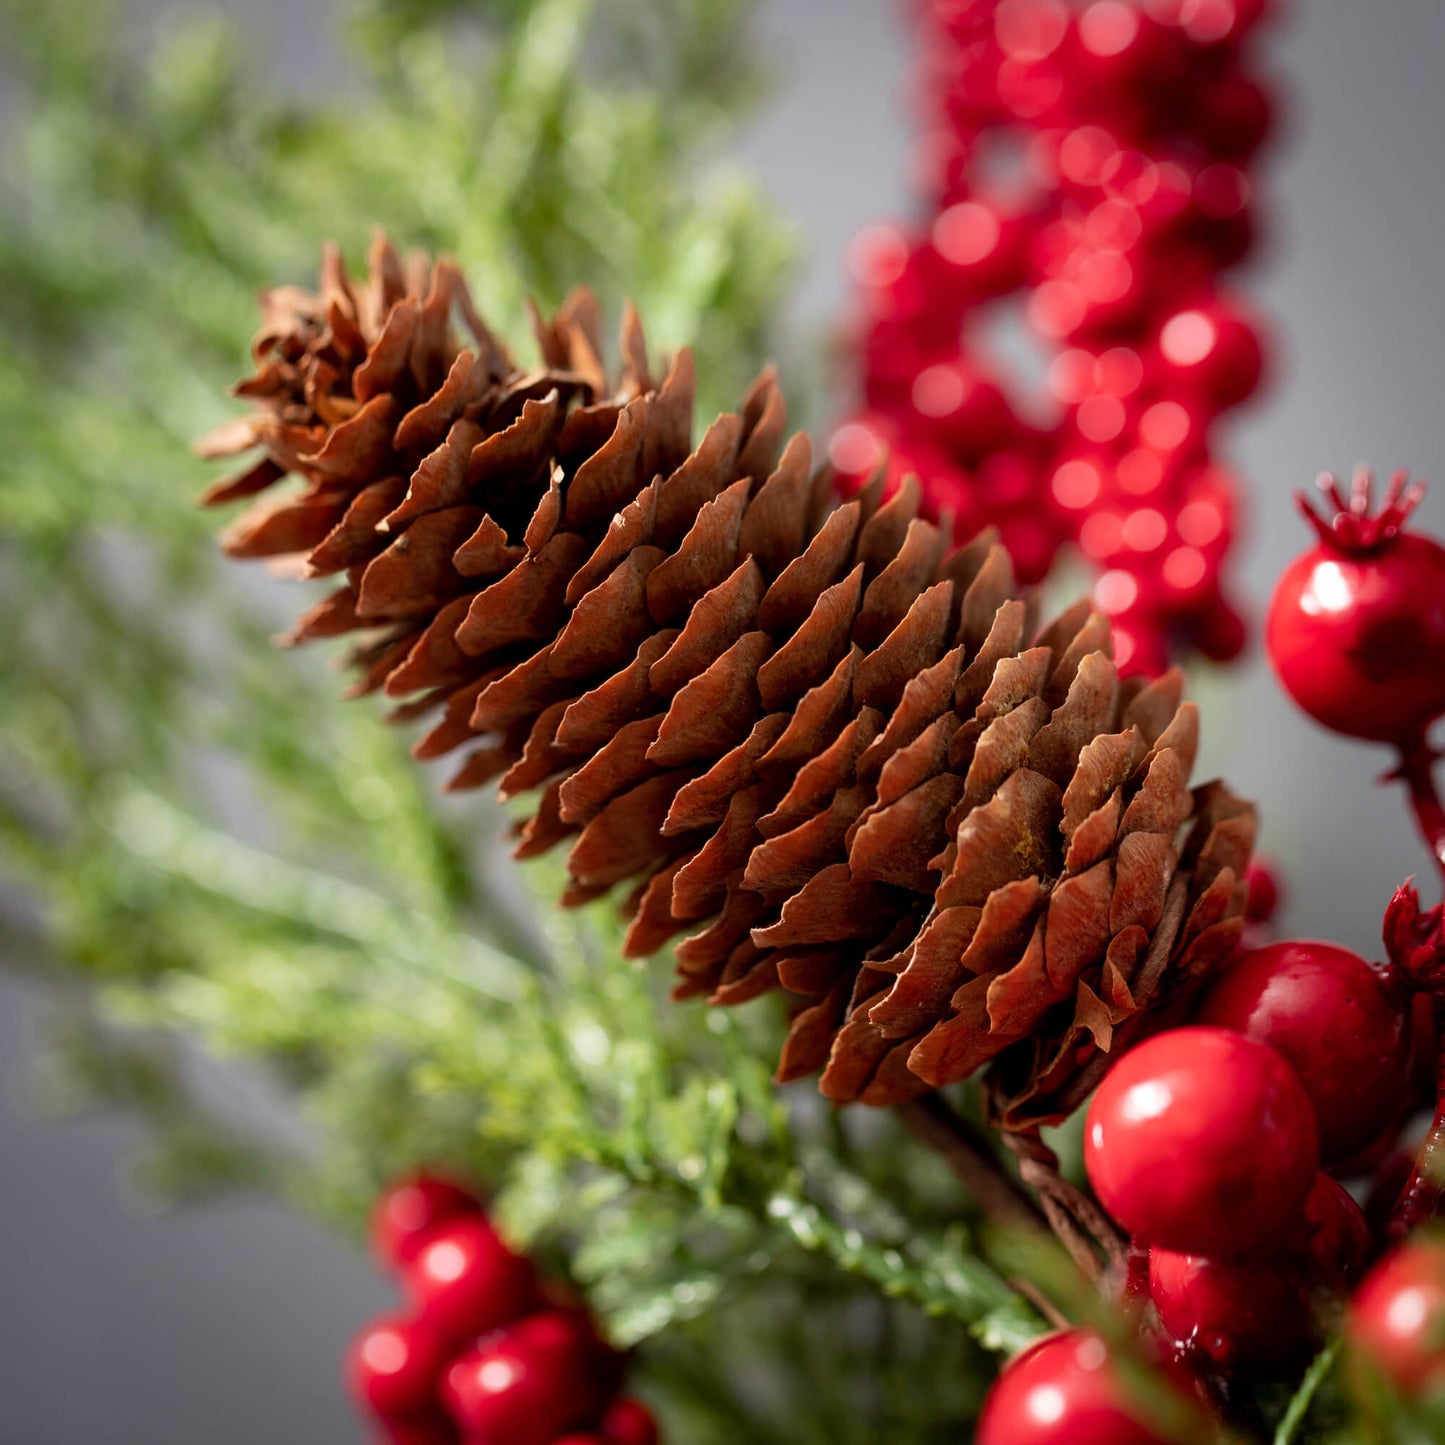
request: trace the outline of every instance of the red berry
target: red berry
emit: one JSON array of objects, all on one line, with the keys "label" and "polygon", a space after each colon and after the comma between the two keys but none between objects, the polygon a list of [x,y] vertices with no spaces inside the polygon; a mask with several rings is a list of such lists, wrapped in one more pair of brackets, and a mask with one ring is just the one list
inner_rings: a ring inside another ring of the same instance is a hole
[{"label": "red berry", "polygon": [[1090,1105],[1083,1151],[1088,1175],[1102,1204],[1144,1245],[1228,1260],[1256,1253],[1297,1230],[1302,1207],[1315,1178],[1318,1151],[1313,1110],[1301,1083],[1278,1053],[1242,1035],[1218,1028],[1192,1027],[1168,1031],[1140,1044],[1111,1068]]},{"label": "red berry", "polygon": [[353,1343],[347,1358],[347,1380],[352,1396],[383,1417],[402,1417],[418,1415],[436,1407],[438,1384],[448,1359],[449,1340],[427,1319],[385,1318],[375,1322],[364,1330]]},{"label": "red berry", "polygon": [[459,1340],[488,1332],[519,1317],[534,1304],[536,1289],[532,1263],[508,1249],[487,1220],[479,1216],[462,1216],[437,1226],[404,1269],[403,1282],[416,1308],[438,1327]]},{"label": "red berry", "polygon": [[1319,1174],[1306,1202],[1298,1249],[1242,1264],[1230,1264],[1158,1249],[1151,1251],[1149,1263],[1150,1292],[1165,1329],[1191,1352],[1228,1371],[1265,1376],[1301,1364],[1317,1343],[1313,1297],[1318,1290],[1341,1292],[1360,1274],[1370,1251],[1370,1235],[1363,1214],[1348,1193],[1327,1175]]},{"label": "red berry", "polygon": [[1165,1330],[1189,1351],[1225,1371],[1266,1377],[1287,1372],[1307,1359],[1314,1343],[1307,1295],[1297,1272],[1286,1263],[1228,1264],[1193,1255],[1155,1249],[1150,1252],[1150,1292]]},{"label": "red berry", "polygon": [[1356,1292],[1351,1304],[1349,1335],[1357,1351],[1404,1394],[1418,1395],[1445,1385],[1445,1245],[1434,1239],[1416,1239],[1395,1249],[1374,1268]]},{"label": "red berry", "polygon": [[578,1311],[547,1311],[530,1317],[476,1344],[453,1363],[441,1383],[442,1401],[465,1435],[487,1445],[546,1445],[594,1418],[617,1383],[617,1358],[597,1337],[587,1317]]},{"label": "red berry", "polygon": [[1371,516],[1371,480],[1364,471],[1357,473],[1349,502],[1331,480],[1322,478],[1339,513],[1329,523],[1305,508],[1322,541],[1288,566],[1275,588],[1265,626],[1270,659],[1284,687],[1304,710],[1327,727],[1348,736],[1405,744],[1419,738],[1431,721],[1445,713],[1445,548],[1431,538],[1402,531],[1422,492],[1418,487],[1407,492],[1405,473],[1395,476],[1381,513]]},{"label": "red berry", "polygon": [[1267,923],[1272,920],[1279,907],[1281,899],[1281,888],[1277,870],[1263,859],[1256,858],[1247,867],[1244,880],[1247,888],[1246,917],[1252,923]]},{"label": "red berry", "polygon": [[471,1193],[452,1181],[426,1172],[397,1182],[382,1194],[374,1209],[371,1222],[371,1241],[374,1254],[387,1267],[400,1268],[413,1257],[431,1230],[440,1223],[460,1215],[481,1212],[481,1204]]},{"label": "red berry", "polygon": [[1318,1124],[1321,1159],[1327,1163],[1343,1160],[1370,1146],[1395,1122],[1404,1103],[1409,1077],[1410,1035],[1405,997],[1389,986],[1387,978],[1358,955],[1328,943],[1289,940],[1239,954],[1203,998],[1196,1015],[1198,1023],[1235,1030],[1275,1049],[1290,1063],[1313,1104]]},{"label": "red berry", "polygon": [[1167,1437],[1147,1425],[1142,1409],[1130,1396],[1109,1356],[1105,1342],[1095,1333],[1076,1329],[1050,1335],[1034,1343],[1004,1368],[986,1398],[974,1440],[975,1445],[1166,1445]]},{"label": "red berry", "polygon": [[602,1433],[610,1445],[657,1445],[658,1433],[656,1422],[650,1411],[639,1401],[629,1398],[615,1400],[603,1417]]},{"label": "red berry", "polygon": [[1414,1157],[1410,1152],[1396,1149],[1390,1152],[1377,1164],[1372,1174],[1365,1201],[1365,1214],[1372,1236],[1385,1238],[1393,1210],[1414,1171]]},{"label": "red berry", "polygon": [[591,1432],[569,1434],[555,1441],[552,1445],[610,1445],[607,1437]]},{"label": "red berry", "polygon": [[1258,333],[1235,307],[1217,299],[1176,313],[1164,321],[1159,334],[1157,363],[1164,389],[1171,395],[1195,393],[1217,410],[1225,410],[1243,402],[1257,390],[1264,371],[1264,352]]},{"label": "red berry", "polygon": [[1363,1211],[1346,1189],[1328,1174],[1320,1173],[1306,1201],[1304,1214],[1305,1232],[1303,1259],[1308,1274],[1328,1290],[1343,1291],[1354,1284],[1364,1272],[1373,1248],[1371,1231]]},{"label": "red berry", "polygon": [[459,1436],[455,1426],[450,1419],[438,1413],[403,1419],[383,1419],[376,1423],[375,1438],[384,1445],[458,1445]]}]

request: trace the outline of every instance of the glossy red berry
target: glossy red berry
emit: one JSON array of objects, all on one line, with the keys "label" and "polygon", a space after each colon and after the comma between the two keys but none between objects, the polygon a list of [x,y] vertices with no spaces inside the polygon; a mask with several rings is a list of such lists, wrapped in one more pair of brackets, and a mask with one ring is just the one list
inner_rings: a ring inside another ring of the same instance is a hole
[{"label": "glossy red berry", "polygon": [[1372,1234],[1364,1212],[1344,1186],[1327,1174],[1319,1173],[1306,1201],[1304,1216],[1304,1239],[1301,1256],[1311,1279],[1327,1289],[1341,1293],[1354,1285],[1364,1273],[1373,1251]]},{"label": "glossy red berry", "polygon": [[1319,1343],[1315,1304],[1321,1294],[1343,1292],[1362,1272],[1372,1244],[1364,1215],[1346,1190],[1326,1174],[1318,1174],[1306,1202],[1298,1240],[1292,1248],[1275,1250],[1265,1259],[1233,1264],[1156,1249],[1149,1254],[1150,1293],[1166,1331],[1187,1351],[1228,1372],[1264,1376],[1299,1366]]},{"label": "glossy red berry", "polygon": [[1445,1386],[1445,1245],[1435,1239],[1420,1238],[1401,1245],[1382,1260],[1362,1282],[1351,1303],[1348,1334],[1357,1353],[1404,1394],[1416,1395]]},{"label": "glossy red berry", "polygon": [[1272,865],[1260,858],[1255,858],[1247,867],[1244,880],[1247,889],[1246,916],[1250,923],[1269,923],[1274,917],[1281,903],[1281,887],[1278,872]]},{"label": "glossy red berry", "polygon": [[375,1423],[373,1438],[383,1445],[460,1445],[460,1437],[454,1423],[440,1412],[416,1417],[381,1419]]},{"label": "glossy red berry", "polygon": [[640,1401],[630,1398],[615,1400],[603,1417],[601,1432],[609,1445],[657,1445],[658,1433],[656,1422],[650,1411]]},{"label": "glossy red berry", "polygon": [[1157,1249],[1150,1251],[1150,1292],[1164,1328],[1183,1349],[1225,1372],[1267,1377],[1289,1371],[1307,1359],[1314,1345],[1308,1297],[1296,1270],[1289,1263],[1225,1263],[1198,1256]]},{"label": "glossy red berry", "polygon": [[1343,1160],[1370,1146],[1395,1122],[1404,1104],[1409,1080],[1410,1033],[1407,995],[1391,986],[1387,976],[1353,952],[1322,942],[1289,940],[1238,954],[1202,1000],[1195,1016],[1200,1024],[1235,1030],[1275,1049],[1291,1064],[1316,1110],[1321,1158],[1326,1164]]},{"label": "glossy red berry", "polygon": [[417,1416],[436,1408],[438,1384],[448,1359],[449,1340],[426,1319],[387,1318],[372,1323],[354,1340],[347,1358],[346,1371],[351,1395],[378,1415],[391,1418]]},{"label": "glossy red berry", "polygon": [[458,1358],[447,1371],[441,1384],[441,1400],[467,1438],[486,1445],[546,1445],[594,1419],[617,1384],[617,1358],[597,1337],[586,1315],[575,1311],[547,1311],[529,1317],[481,1341]]},{"label": "glossy red berry", "polygon": [[1225,410],[1241,404],[1259,388],[1264,372],[1264,349],[1257,330],[1236,307],[1217,299],[1175,313],[1164,321],[1159,333],[1157,364],[1162,384],[1170,394],[1197,395],[1215,410]]},{"label": "glossy red berry", "polygon": [[1381,511],[1373,515],[1370,473],[1360,471],[1347,501],[1332,478],[1320,479],[1337,514],[1328,522],[1301,503],[1321,542],[1289,565],[1276,586],[1266,620],[1266,640],[1272,664],[1286,690],[1307,713],[1336,732],[1364,739],[1405,744],[1418,740],[1433,720],[1445,714],[1445,548],[1433,539],[1403,530],[1423,491],[1419,486],[1407,489],[1406,473],[1395,475]]},{"label": "glossy red berry", "polygon": [[381,1263],[390,1268],[401,1268],[414,1256],[431,1231],[440,1223],[462,1215],[481,1213],[481,1204],[473,1194],[451,1180],[429,1173],[421,1173],[396,1182],[381,1195],[372,1214],[370,1235],[373,1252]]},{"label": "glossy red berry", "polygon": [[1111,1067],[1088,1109],[1083,1152],[1088,1176],[1102,1204],[1141,1244],[1225,1260],[1245,1258],[1298,1231],[1301,1210],[1315,1178],[1318,1150],[1313,1109],[1301,1083],[1278,1053],[1240,1034],[1219,1028],[1193,1027],[1168,1031],[1138,1045]]},{"label": "glossy red berry", "polygon": [[1034,1343],[1004,1368],[985,1400],[974,1441],[976,1445],[1167,1445],[1168,1437],[1151,1427],[1141,1405],[1131,1398],[1102,1338],[1093,1332],[1075,1329],[1053,1334]]},{"label": "glossy red berry", "polygon": [[531,1261],[512,1252],[485,1218],[475,1215],[455,1218],[436,1226],[406,1266],[402,1280],[414,1305],[433,1325],[460,1340],[487,1332],[518,1318],[534,1304],[536,1295],[535,1273]]}]

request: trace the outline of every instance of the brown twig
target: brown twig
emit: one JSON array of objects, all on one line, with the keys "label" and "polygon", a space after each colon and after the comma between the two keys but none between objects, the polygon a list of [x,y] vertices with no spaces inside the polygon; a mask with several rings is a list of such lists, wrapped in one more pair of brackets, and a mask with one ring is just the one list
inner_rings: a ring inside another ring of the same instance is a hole
[{"label": "brown twig", "polygon": [[1110,1276],[1122,1284],[1128,1274],[1128,1240],[1093,1200],[1068,1181],[1059,1173],[1057,1156],[1035,1131],[1005,1133],[1005,1141],[1019,1158],[1021,1178],[1037,1193],[1049,1223],[1084,1275],[1097,1286]]},{"label": "brown twig", "polygon": [[1417,825],[1445,882],[1445,806],[1434,781],[1434,767],[1437,756],[1423,735],[1400,748],[1400,764],[1391,776],[1406,784]]},{"label": "brown twig", "polygon": [[1046,1223],[1033,1199],[1003,1167],[986,1137],[953,1109],[940,1094],[931,1093],[897,1107],[899,1115],[913,1133],[938,1152],[989,1218],[1002,1225],[1037,1231]]}]

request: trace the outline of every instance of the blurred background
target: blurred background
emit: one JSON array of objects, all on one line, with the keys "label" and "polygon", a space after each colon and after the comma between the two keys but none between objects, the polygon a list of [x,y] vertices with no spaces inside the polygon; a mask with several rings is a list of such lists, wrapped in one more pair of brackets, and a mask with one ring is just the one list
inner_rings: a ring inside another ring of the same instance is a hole
[{"label": "blurred background", "polygon": [[[55,1125],[45,1120],[42,1060],[30,1041],[57,1005],[33,979],[0,977],[0,1438],[41,1445],[103,1439],[110,1445],[240,1445],[260,1439],[349,1443],[361,1435],[337,1384],[337,1359],[357,1323],[388,1301],[388,1290],[357,1251],[273,1205],[229,1202],[148,1214],[126,1173],[137,1130],[121,1116]],[[1445,95],[1437,73],[1445,52],[1445,13],[1435,0],[1394,0],[1388,8],[1301,0],[1271,46],[1290,104],[1290,125],[1261,182],[1273,239],[1246,283],[1276,333],[1274,386],[1235,421],[1229,447],[1248,489],[1250,519],[1236,574],[1258,610],[1283,564],[1307,542],[1290,494],[1322,468],[1410,466],[1433,479],[1445,458],[1438,351],[1445,324],[1438,235],[1445,213]],[[909,214],[908,31],[888,0],[762,0],[751,43],[766,61],[767,93],[739,131],[717,142],[796,228],[797,264],[786,312],[785,382],[817,398],[812,420],[828,418],[819,343],[845,308],[844,246],[863,223]],[[1263,850],[1280,862],[1288,892],[1284,925],[1292,933],[1325,936],[1370,953],[1389,890],[1426,864],[1398,796],[1373,784],[1385,755],[1336,741],[1303,719],[1277,691],[1256,649],[1239,668],[1195,676],[1206,719],[1202,776],[1223,772],[1263,809]],[[236,0],[229,8],[284,88],[305,97],[353,83],[332,39],[332,17],[318,0]],[[217,1107],[285,1136],[296,1131],[279,1091],[244,1067],[182,1061]],[[125,31],[140,46],[172,24],[181,6],[126,4]],[[0,31],[0,114],[9,129],[21,104],[14,52]],[[1419,525],[1445,534],[1445,482],[1425,501]],[[233,335],[238,364],[245,331]]]}]

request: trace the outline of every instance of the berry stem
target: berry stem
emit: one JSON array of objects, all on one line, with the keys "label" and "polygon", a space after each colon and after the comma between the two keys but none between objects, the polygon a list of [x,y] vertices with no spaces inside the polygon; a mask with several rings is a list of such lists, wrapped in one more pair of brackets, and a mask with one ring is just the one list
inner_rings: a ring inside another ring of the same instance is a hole
[{"label": "berry stem", "polygon": [[898,1106],[897,1112],[907,1127],[925,1143],[938,1152],[988,1217],[1003,1226],[1037,1232],[1043,1229],[1045,1219],[1029,1195],[1003,1167],[985,1137],[935,1092]]},{"label": "berry stem", "polygon": [[1399,767],[1393,775],[1405,783],[1420,830],[1445,883],[1445,806],[1435,783],[1434,770],[1437,755],[1423,735],[1401,746]]},{"label": "berry stem", "polygon": [[1388,1228],[1389,1238],[1393,1241],[1401,1238],[1423,1223],[1439,1214],[1442,1200],[1445,1196],[1445,1049],[1442,1049],[1437,1065],[1437,1107],[1428,1132],[1418,1151],[1412,1172],[1392,1212]]},{"label": "berry stem", "polygon": [[1042,1140],[1037,1131],[1005,1131],[1004,1138],[1010,1149],[1019,1157],[1021,1179],[1036,1192],[1046,1220],[1086,1278],[1102,1288],[1122,1289],[1127,1278],[1129,1242],[1097,1204],[1060,1174],[1057,1155]]}]

